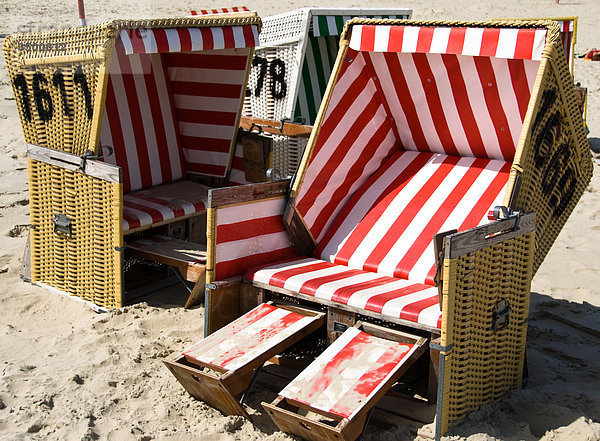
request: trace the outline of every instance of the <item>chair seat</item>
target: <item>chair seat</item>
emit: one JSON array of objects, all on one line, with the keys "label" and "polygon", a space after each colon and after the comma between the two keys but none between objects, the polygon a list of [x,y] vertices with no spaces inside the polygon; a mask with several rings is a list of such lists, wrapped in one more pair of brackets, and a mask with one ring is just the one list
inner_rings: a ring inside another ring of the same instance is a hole
[{"label": "chair seat", "polygon": [[209,187],[187,180],[182,180],[172,183],[164,184],[123,195],[123,233],[128,234],[139,230],[171,221],[178,218],[184,218],[205,211],[208,198]]},{"label": "chair seat", "polygon": [[416,345],[391,341],[376,337],[354,328],[349,328],[312,363],[278,394],[283,397],[321,411],[337,415],[351,420],[370,400],[412,354],[417,347]]},{"label": "chair seat", "polygon": [[441,329],[441,313],[437,288],[432,286],[405,280],[357,269],[350,269],[345,266],[313,258],[298,258],[249,270],[246,274],[246,279],[263,284],[314,297],[318,299],[335,302],[377,313]]}]

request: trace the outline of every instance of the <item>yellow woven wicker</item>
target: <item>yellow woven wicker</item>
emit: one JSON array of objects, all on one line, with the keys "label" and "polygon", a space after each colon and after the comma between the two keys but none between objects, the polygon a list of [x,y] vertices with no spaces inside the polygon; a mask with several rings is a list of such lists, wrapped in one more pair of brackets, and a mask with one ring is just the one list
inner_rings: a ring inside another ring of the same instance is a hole
[{"label": "yellow woven wicker", "polygon": [[[99,151],[99,138],[106,94],[110,59],[116,39],[122,29],[234,26],[255,25],[260,29],[261,21],[255,12],[211,16],[128,21],[118,20],[96,25],[44,32],[8,36],[4,43],[4,52],[26,142],[35,145],[80,156],[90,151],[97,155]],[[122,303],[122,253],[123,241],[122,226],[123,185],[31,159],[29,163],[29,182],[31,205],[30,215],[33,228],[31,238],[32,281],[45,284],[105,307],[120,307]],[[75,230],[70,237],[55,233],[53,218],[56,213],[65,214],[73,223]]]}]

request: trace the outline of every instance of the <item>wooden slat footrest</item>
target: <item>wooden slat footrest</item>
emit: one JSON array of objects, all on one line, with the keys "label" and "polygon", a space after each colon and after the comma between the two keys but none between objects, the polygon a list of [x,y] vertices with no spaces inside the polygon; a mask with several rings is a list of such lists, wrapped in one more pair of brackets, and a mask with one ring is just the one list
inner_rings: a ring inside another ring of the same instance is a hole
[{"label": "wooden slat footrest", "polygon": [[416,337],[359,322],[355,327],[347,329],[337,340],[287,386],[280,392],[278,398],[272,403],[263,403],[263,407],[282,431],[296,435],[307,440],[354,441],[364,430],[368,412],[424,351],[427,339]]},{"label": "wooden slat footrest", "polygon": [[250,385],[253,373],[269,359],[325,324],[325,314],[302,308],[264,303],[187,349],[174,361],[163,361],[187,391],[193,396],[206,402],[227,415],[241,415],[249,419],[249,415],[243,407],[238,397],[247,390]]}]

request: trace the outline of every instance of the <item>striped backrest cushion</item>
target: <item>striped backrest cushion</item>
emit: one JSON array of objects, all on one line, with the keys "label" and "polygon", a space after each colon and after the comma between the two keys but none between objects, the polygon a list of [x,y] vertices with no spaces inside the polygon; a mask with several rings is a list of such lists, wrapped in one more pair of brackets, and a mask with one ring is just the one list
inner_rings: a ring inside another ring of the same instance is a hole
[{"label": "striped backrest cushion", "polygon": [[100,138],[101,145],[113,146],[114,154],[105,158],[106,162],[122,167],[124,191],[128,192],[180,179],[184,176],[183,162],[174,113],[163,61],[160,54],[140,54],[126,55],[122,39],[117,39],[111,60],[104,112]]},{"label": "striped backrest cushion", "polygon": [[248,268],[295,257],[287,232],[283,224],[282,219],[286,201],[285,196],[243,204],[216,208],[215,237],[214,280],[221,280],[244,274]]},{"label": "striped backrest cushion", "polygon": [[398,151],[391,156],[371,178],[355,192],[334,220],[330,221],[315,251],[315,256],[339,264],[409,280],[418,283],[433,284],[435,258],[432,240],[434,234],[452,229],[465,230],[487,222],[487,214],[490,208],[502,204],[506,191],[510,170],[510,163],[496,160],[409,151]]},{"label": "striped backrest cushion", "polygon": [[247,76],[247,68],[251,49],[229,49],[199,52],[173,53],[164,55],[172,92],[185,163],[186,171],[208,176],[225,177],[229,168],[237,133],[239,116],[245,91],[244,87]]}]

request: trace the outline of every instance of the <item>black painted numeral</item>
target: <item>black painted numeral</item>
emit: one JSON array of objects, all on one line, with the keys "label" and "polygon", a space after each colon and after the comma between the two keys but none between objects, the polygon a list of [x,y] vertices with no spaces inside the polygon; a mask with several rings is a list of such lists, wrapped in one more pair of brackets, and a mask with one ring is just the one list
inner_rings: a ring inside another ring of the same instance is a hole
[{"label": "black painted numeral", "polygon": [[29,92],[25,76],[23,74],[19,74],[14,78],[13,82],[15,87],[19,92],[21,96],[21,100],[23,112],[27,121],[31,123],[31,114],[29,98]]},{"label": "black painted numeral", "polygon": [[32,85],[34,98],[38,114],[41,120],[45,122],[53,118],[53,102],[49,91],[41,87],[42,84],[47,84],[48,82],[44,75],[37,71],[33,76],[33,81]]},{"label": "black painted numeral", "polygon": [[58,69],[53,76],[53,85],[59,88],[61,95],[62,102],[63,106],[63,112],[66,117],[71,117],[71,113],[69,105],[65,86],[64,77],[63,73]]},{"label": "black painted numeral", "polygon": [[287,85],[285,81],[285,63],[280,59],[275,59],[269,63],[266,58],[255,56],[252,62],[253,67],[259,67],[257,82],[254,91],[254,96],[259,97],[265,85],[265,80],[268,72],[270,76],[269,92],[276,99],[281,99],[285,97],[287,92]]},{"label": "black painted numeral", "polygon": [[83,93],[84,94],[86,110],[88,119],[92,120],[93,113],[92,98],[89,89],[86,77],[84,74],[81,66],[78,66],[75,70],[73,76],[74,82],[80,86]]}]

